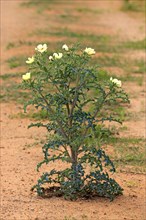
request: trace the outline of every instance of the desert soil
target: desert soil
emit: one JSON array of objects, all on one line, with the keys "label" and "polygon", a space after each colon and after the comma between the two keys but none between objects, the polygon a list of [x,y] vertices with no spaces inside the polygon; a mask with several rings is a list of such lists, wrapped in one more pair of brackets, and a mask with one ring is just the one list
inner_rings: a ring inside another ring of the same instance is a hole
[{"label": "desert soil", "polygon": [[[142,220],[146,219],[145,196],[145,174],[123,173],[119,172],[114,175],[116,179],[124,189],[124,195],[118,197],[112,202],[104,198],[97,198],[93,200],[80,200],[73,202],[64,200],[63,198],[56,198],[44,199],[40,198],[29,190],[38,178],[40,174],[35,171],[36,164],[41,161],[43,156],[40,146],[27,147],[44,138],[46,134],[44,130],[34,128],[29,130],[27,128],[30,122],[30,119],[13,118],[12,115],[22,112],[22,106],[16,103],[7,102],[9,103],[1,103],[1,147],[0,145],[1,154],[1,220],[60,220],[71,219],[80,220],[84,219],[91,220]],[[57,27],[57,22],[52,19],[46,20],[43,16],[38,14],[33,8],[20,7],[21,0],[1,0],[2,35],[1,42],[1,59],[2,63],[1,70],[1,74],[12,72],[4,61],[14,55],[26,53],[31,55],[33,52],[32,48],[25,47],[21,49],[16,49],[6,50],[7,44],[12,41],[25,40],[31,40],[33,38],[28,34],[40,26],[41,28],[47,26],[51,28],[53,25]],[[86,17],[76,24],[72,24],[71,28],[76,31],[81,30],[88,30],[91,21],[90,30],[94,33],[107,33],[111,35],[118,34],[123,38],[135,40],[143,39],[145,34],[144,31],[140,31],[144,25],[144,17],[141,15],[133,14],[131,16],[119,10],[120,1],[113,1],[111,6],[111,0],[106,1],[77,1],[76,3],[80,6],[84,4],[88,7],[95,8],[106,9],[104,13],[99,14],[98,20]],[[144,84],[142,86],[132,83],[128,83],[124,85],[126,92],[135,93],[138,98],[131,98],[131,104],[128,111],[139,113],[144,109],[144,99],[145,95]],[[142,113],[136,122],[131,120],[124,123],[129,129],[122,132],[122,136],[139,137],[145,137],[145,123]],[[57,8],[51,11],[51,17],[55,16],[55,13],[59,13],[61,9]],[[41,37],[36,36],[36,39],[42,41]],[[130,181],[134,181],[134,184],[130,185]],[[68,7],[75,7],[73,4]]]}]

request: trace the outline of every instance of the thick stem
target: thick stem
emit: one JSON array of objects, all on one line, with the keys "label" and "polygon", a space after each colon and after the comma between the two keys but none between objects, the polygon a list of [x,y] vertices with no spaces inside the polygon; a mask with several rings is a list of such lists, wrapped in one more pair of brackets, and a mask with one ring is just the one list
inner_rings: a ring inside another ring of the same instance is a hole
[{"label": "thick stem", "polygon": [[72,160],[72,164],[77,165],[77,151],[72,148],[71,149],[71,154]]},{"label": "thick stem", "polygon": [[73,179],[71,180],[76,181],[77,177],[77,154],[76,150],[74,150],[71,146],[71,151],[72,163],[73,175],[74,173],[73,178]]}]

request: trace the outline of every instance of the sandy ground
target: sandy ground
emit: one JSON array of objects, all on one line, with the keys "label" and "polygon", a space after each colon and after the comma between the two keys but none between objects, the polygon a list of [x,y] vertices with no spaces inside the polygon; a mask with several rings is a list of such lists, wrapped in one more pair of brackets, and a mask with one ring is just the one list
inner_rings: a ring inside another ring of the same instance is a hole
[{"label": "sandy ground", "polygon": [[[34,128],[29,130],[27,128],[30,122],[30,119],[23,119],[11,118],[11,115],[16,114],[22,111],[22,107],[17,104],[7,103],[1,103],[1,147],[0,145],[1,154],[1,220],[63,220],[67,219],[74,220],[120,220],[142,220],[146,219],[145,198],[145,175],[141,174],[119,173],[115,174],[115,178],[122,186],[125,190],[124,195],[117,198],[112,202],[104,198],[100,198],[93,200],[79,200],[74,202],[66,201],[62,198],[42,199],[31,193],[30,189],[39,176],[35,169],[36,165],[42,158],[41,147],[27,147],[40,139],[44,138],[46,134],[44,130]],[[8,66],[3,62],[17,52],[14,50],[9,52],[5,49],[7,44],[11,41],[22,39],[29,39],[28,34],[44,21],[44,17],[37,20],[37,15],[32,8],[28,9],[19,6],[21,1],[11,0],[1,1],[2,33],[1,41],[2,45],[1,52],[1,59],[2,63],[1,74],[4,74],[9,71]],[[120,34],[121,38],[134,39],[143,39],[144,35],[144,30],[139,34],[139,28],[144,26],[144,17],[129,16],[126,14],[117,10],[120,3],[117,1],[113,1],[112,9],[110,0],[106,1],[98,1],[86,2],[87,5],[98,8],[109,9],[103,14],[99,15],[99,21],[93,19],[91,29],[94,33],[99,26],[98,31],[113,34]],[[131,101],[130,111],[139,113],[144,107],[144,85],[140,87],[132,84],[125,85],[126,90],[136,94],[140,99],[132,98]],[[141,114],[135,125],[135,121],[129,121],[124,124],[129,128],[121,134],[127,136],[145,137],[145,124],[143,116]],[[81,26],[73,24],[71,29],[78,30],[79,28],[86,29],[85,25]],[[130,181],[135,182],[131,187]],[[23,51],[16,50],[18,53]],[[84,24],[88,21],[85,19]],[[108,16],[108,20],[104,19]]]}]

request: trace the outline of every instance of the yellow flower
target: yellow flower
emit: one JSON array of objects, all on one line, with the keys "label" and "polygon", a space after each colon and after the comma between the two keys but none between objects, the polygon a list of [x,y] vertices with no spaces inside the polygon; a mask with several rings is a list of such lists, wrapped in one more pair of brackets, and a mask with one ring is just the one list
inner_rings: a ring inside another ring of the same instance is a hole
[{"label": "yellow flower", "polygon": [[95,50],[91,48],[87,48],[83,51],[85,52],[89,55],[91,55],[95,54]]},{"label": "yellow flower", "polygon": [[117,87],[121,87],[122,86],[122,82],[119,80],[115,78],[114,80],[111,76],[110,81],[115,84],[116,84]]},{"label": "yellow flower", "polygon": [[40,44],[34,49],[37,51],[41,53],[45,52],[47,49],[47,44],[42,44],[44,45]]},{"label": "yellow flower", "polygon": [[31,77],[31,73],[29,72],[24,75],[22,75],[22,79],[26,81],[30,79]]},{"label": "yellow flower", "polygon": [[67,51],[70,49],[68,47],[65,43],[62,47],[62,49],[66,50]]},{"label": "yellow flower", "polygon": [[55,59],[61,59],[63,55],[62,53],[54,53],[53,55]]},{"label": "yellow flower", "polygon": [[50,61],[54,59],[53,58],[52,56],[49,56],[49,59]]},{"label": "yellow flower", "polygon": [[29,56],[28,59],[26,62],[28,64],[30,64],[34,62],[34,57],[32,55],[31,59]]}]

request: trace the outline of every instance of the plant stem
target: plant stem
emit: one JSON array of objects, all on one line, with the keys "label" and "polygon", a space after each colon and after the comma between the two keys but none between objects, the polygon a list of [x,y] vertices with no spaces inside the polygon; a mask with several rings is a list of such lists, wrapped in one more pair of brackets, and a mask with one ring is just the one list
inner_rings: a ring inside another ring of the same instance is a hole
[{"label": "plant stem", "polygon": [[[41,92],[39,89],[38,92],[41,96],[45,102],[49,110],[52,114],[55,114],[54,110],[53,110],[45,97]],[[56,119],[57,122],[60,128],[63,135],[67,140],[68,138],[68,137],[65,131],[64,130],[64,129],[60,120],[58,119]]]},{"label": "plant stem", "polygon": [[[110,93],[109,91],[103,98],[102,102],[100,104],[97,108],[94,114],[93,118],[95,118],[96,117],[98,113],[105,101],[107,97]],[[89,127],[88,126],[85,130],[84,134],[83,135],[83,139],[85,137],[88,131]]]},{"label": "plant stem", "polygon": [[72,168],[74,172],[73,179],[73,181],[76,181],[77,175],[77,154],[76,150],[74,150],[71,146],[71,152],[72,164]]}]

